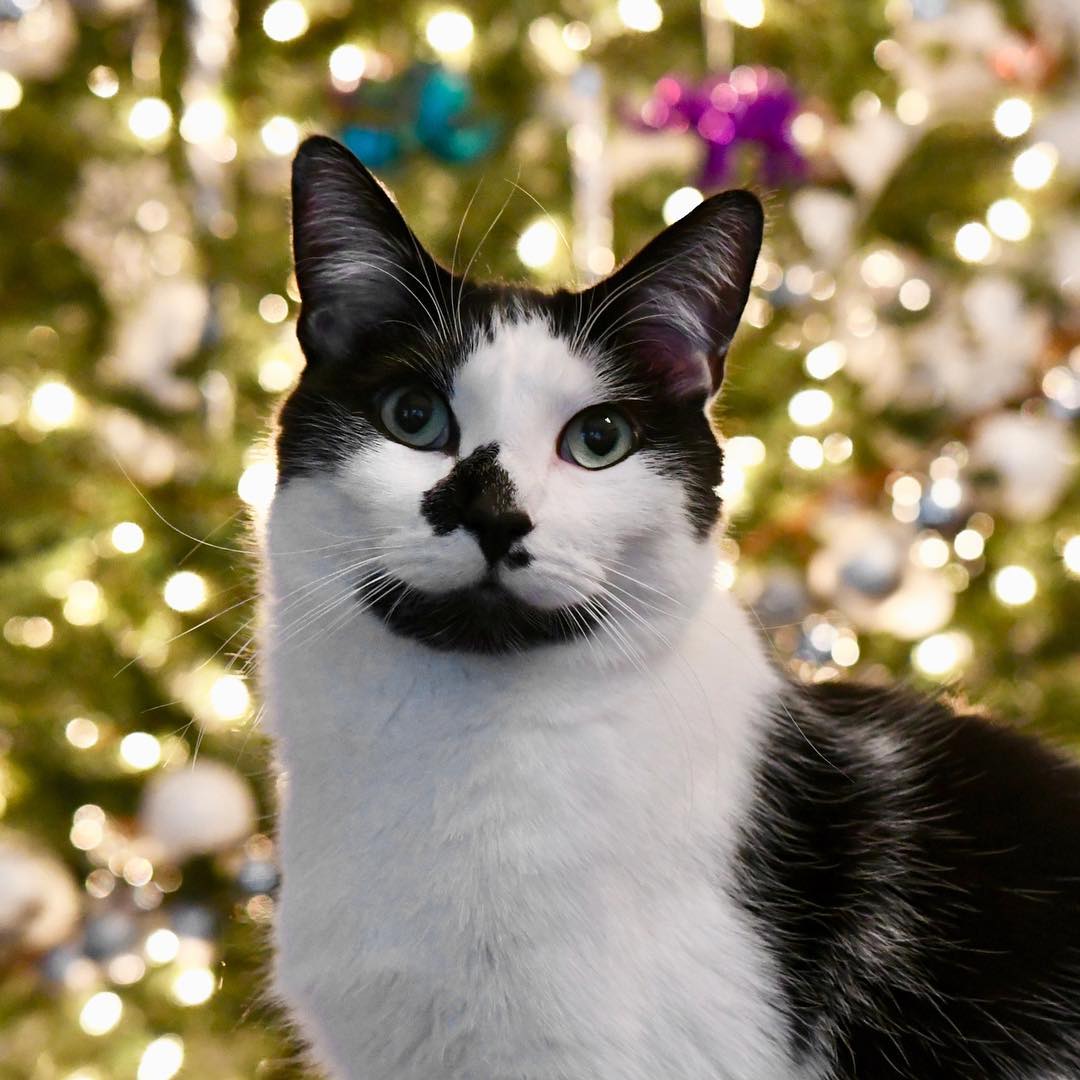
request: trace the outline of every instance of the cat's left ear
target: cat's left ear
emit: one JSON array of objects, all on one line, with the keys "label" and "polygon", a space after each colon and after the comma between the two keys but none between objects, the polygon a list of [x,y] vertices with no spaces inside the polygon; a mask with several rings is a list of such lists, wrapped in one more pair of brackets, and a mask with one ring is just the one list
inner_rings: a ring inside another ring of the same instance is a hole
[{"label": "cat's left ear", "polygon": [[365,337],[395,322],[423,320],[425,313],[436,323],[439,308],[449,294],[449,275],[422,246],[383,187],[347,148],[326,136],[314,136],[303,141],[294,160],[292,174],[293,260],[302,303],[298,327],[299,338],[308,361],[363,354]]},{"label": "cat's left ear", "polygon": [[608,278],[588,290],[586,312],[598,313],[592,333],[633,353],[648,372],[676,396],[711,396],[720,389],[726,356],[748,298],[750,286],[763,235],[764,215],[760,201],[748,191],[731,191],[708,198],[660,234]]}]

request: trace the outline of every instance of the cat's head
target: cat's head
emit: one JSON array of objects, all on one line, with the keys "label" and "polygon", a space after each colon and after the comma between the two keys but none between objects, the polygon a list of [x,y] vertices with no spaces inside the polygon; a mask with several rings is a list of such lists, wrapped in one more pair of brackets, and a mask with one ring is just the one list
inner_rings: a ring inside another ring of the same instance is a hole
[{"label": "cat's head", "polygon": [[762,234],[761,205],[745,191],[708,198],[605,280],[579,293],[474,283],[448,271],[425,251],[380,185],[347,150],[328,138],[315,137],[302,144],[292,171],[295,268],[302,301],[298,330],[307,366],[278,418],[279,487],[271,516],[271,562],[278,542],[312,551],[308,570],[281,557],[288,581],[330,579],[341,606],[434,648],[493,653],[585,638],[630,644],[661,610],[694,602],[718,512],[722,457],[705,411],[720,385],[726,354],[747,297]]}]

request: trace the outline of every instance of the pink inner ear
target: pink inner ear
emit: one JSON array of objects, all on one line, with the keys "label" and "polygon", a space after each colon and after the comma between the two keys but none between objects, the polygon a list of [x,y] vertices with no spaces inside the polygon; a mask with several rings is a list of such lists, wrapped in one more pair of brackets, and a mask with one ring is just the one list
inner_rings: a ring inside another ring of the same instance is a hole
[{"label": "pink inner ear", "polygon": [[701,346],[668,327],[648,323],[634,345],[644,364],[648,376],[674,397],[684,397],[712,394],[719,387],[720,371],[715,371],[708,354]]}]

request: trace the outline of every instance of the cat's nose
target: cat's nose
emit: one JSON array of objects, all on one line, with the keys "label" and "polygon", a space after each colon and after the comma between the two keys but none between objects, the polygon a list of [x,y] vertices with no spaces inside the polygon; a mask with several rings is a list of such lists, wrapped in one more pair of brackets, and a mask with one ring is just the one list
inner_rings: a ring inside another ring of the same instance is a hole
[{"label": "cat's nose", "polygon": [[489,488],[480,492],[461,509],[460,518],[462,526],[474,535],[487,562],[493,566],[506,556],[513,544],[529,533],[534,526],[528,514],[513,508],[507,508],[495,492]]}]

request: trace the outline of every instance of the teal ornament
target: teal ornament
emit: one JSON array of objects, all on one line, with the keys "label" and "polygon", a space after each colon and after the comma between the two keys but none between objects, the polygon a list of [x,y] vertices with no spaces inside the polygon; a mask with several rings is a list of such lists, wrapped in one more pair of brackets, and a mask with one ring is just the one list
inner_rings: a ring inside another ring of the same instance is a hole
[{"label": "teal ornament", "polygon": [[492,149],[498,133],[498,123],[489,120],[465,122],[473,99],[472,88],[465,77],[437,65],[416,64],[392,84],[373,89],[369,97],[370,112],[391,113],[390,122],[378,125],[351,125],[342,130],[342,141],[367,166],[374,168],[393,166],[412,153],[423,151],[448,164],[468,164],[481,158]]}]

